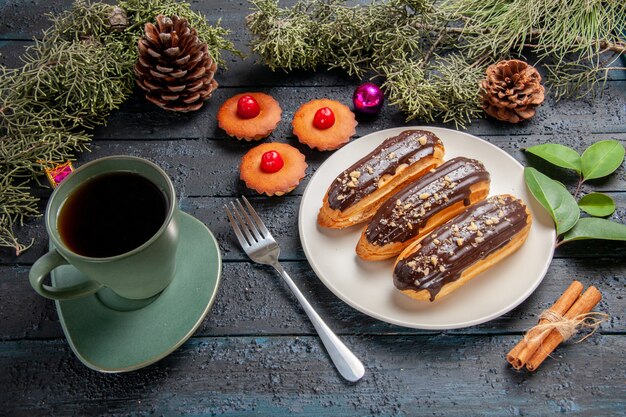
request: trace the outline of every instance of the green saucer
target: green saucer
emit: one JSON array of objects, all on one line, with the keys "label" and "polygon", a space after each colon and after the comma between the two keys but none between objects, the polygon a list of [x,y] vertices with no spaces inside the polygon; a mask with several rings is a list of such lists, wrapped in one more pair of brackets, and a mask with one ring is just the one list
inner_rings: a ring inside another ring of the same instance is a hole
[{"label": "green saucer", "polygon": [[[106,299],[109,306],[115,305],[110,293],[96,294],[78,299],[65,301],[56,301],[57,312],[66,337],[76,356],[88,367],[101,372],[124,372],[144,367],[161,359],[182,345],[200,325],[211,307],[219,285],[221,273],[221,258],[216,240],[204,223],[181,211],[180,222],[180,241],[177,253],[176,274],[171,284],[159,295],[134,309],[125,305],[114,309],[102,303],[101,298]],[[52,284],[56,286],[70,285],[81,275],[73,266],[60,266],[51,273]]]}]

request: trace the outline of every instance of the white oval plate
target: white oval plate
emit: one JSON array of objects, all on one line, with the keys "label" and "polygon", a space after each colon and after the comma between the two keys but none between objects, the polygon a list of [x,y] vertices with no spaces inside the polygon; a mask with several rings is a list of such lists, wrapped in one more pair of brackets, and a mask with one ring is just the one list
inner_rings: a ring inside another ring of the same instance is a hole
[{"label": "white oval plate", "polygon": [[[299,229],[301,242],[308,260],[319,278],[335,295],[354,308],[370,316],[389,323],[412,328],[431,329],[453,329],[476,325],[497,318],[517,306],[533,292],[542,280],[550,264],[554,250],[555,232],[552,220],[527,190],[523,178],[523,166],[501,149],[475,136],[454,130],[431,127],[401,127],[375,132],[354,141],[338,150],[325,161],[310,180],[302,197],[299,214]],[[445,147],[445,161],[460,155],[481,160],[491,175],[491,195],[509,193],[522,199],[529,207],[534,220],[526,243],[515,253],[441,300],[432,303],[413,300],[394,288],[392,276],[393,260],[370,262],[359,259],[354,251],[364,224],[341,230],[324,229],[317,225],[317,215],[328,187],[338,174],[371,151],[388,137],[394,136],[407,129],[421,129],[433,131],[443,142]]]}]

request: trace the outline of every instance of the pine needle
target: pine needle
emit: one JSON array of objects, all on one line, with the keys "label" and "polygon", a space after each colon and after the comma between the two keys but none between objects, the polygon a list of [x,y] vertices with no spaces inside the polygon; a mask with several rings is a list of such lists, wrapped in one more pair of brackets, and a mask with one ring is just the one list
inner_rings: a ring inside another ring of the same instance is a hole
[{"label": "pine needle", "polygon": [[99,2],[93,3],[77,0],[71,9],[51,17],[52,24],[26,53],[23,57],[24,65],[17,69],[8,69],[0,66],[0,246],[11,247],[19,254],[31,246],[18,241],[14,230],[27,219],[39,215],[36,204],[38,200],[29,193],[31,181],[37,182],[46,167],[73,159],[76,152],[87,150],[92,137],[91,130],[95,127],[104,124],[111,112],[119,107],[132,93],[134,82],[133,67],[137,58],[136,45],[146,23],[154,21],[158,14],[175,14],[188,19],[202,41],[206,42],[214,59],[221,64],[225,63],[222,52],[238,53],[231,42],[224,37],[229,33],[217,23],[212,25],[200,14],[191,10],[190,5],[172,0],[134,0],[120,1],[128,16],[129,26],[123,31],[113,30],[109,24],[109,16],[114,6]]},{"label": "pine needle", "polygon": [[482,114],[479,101],[479,83],[487,66],[502,59],[520,58],[522,53],[529,51],[548,67],[549,79],[558,97],[594,93],[611,72],[622,68],[616,65],[613,57],[626,55],[626,1],[617,0],[448,0],[443,3],[429,0],[402,0],[374,1],[370,4],[351,6],[337,0],[299,1],[291,8],[280,8],[278,0],[250,0],[255,11],[247,17],[247,25],[253,36],[251,47],[272,70],[339,68],[356,78],[372,72],[385,78],[383,85],[391,103],[407,114],[407,120],[420,119],[430,122],[437,119],[463,126]]}]

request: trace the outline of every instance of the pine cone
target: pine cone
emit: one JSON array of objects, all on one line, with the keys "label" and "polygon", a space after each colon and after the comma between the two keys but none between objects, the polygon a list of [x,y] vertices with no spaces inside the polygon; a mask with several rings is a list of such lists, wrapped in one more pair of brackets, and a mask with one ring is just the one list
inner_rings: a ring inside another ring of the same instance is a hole
[{"label": "pine cone", "polygon": [[128,26],[128,20],[127,16],[126,11],[118,6],[111,6],[108,16],[108,20],[109,26],[113,31],[121,32],[125,30]]},{"label": "pine cone", "polygon": [[207,49],[207,44],[200,42],[194,29],[189,27],[187,20],[176,16],[167,17],[159,14],[156,26],[150,23],[145,24],[145,36],[138,41],[139,59],[135,66],[135,71],[137,84],[146,92],[145,97],[150,101],[166,110],[185,112],[199,110],[219,84],[213,79],[217,66]]},{"label": "pine cone", "polygon": [[534,67],[521,60],[510,60],[499,62],[488,67],[486,71],[487,78],[482,82],[482,106],[487,114],[499,120],[515,123],[531,118],[535,115],[535,108],[544,101],[544,88],[541,84],[541,76]]}]

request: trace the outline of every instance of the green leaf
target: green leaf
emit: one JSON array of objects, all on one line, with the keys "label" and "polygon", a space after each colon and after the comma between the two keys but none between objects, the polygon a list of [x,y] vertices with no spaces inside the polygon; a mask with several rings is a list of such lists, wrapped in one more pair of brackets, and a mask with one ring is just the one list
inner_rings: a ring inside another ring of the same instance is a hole
[{"label": "green leaf", "polygon": [[597,218],[581,218],[573,228],[564,235],[563,242],[567,242],[576,240],[593,239],[613,240],[626,241],[626,225],[605,219]]},{"label": "green leaf", "polygon": [[586,149],[581,158],[583,178],[586,180],[600,178],[608,175],[615,171],[621,164],[624,158],[625,152],[624,146],[618,140],[605,140],[594,143]]},{"label": "green leaf", "polygon": [[555,165],[563,168],[575,170],[576,172],[580,174],[582,167],[580,154],[573,149],[563,145],[557,144],[543,144],[541,145],[537,145],[526,149],[526,151],[539,157]]},{"label": "green leaf", "polygon": [[527,185],[530,191],[537,200],[549,213],[555,222],[557,235],[561,235],[573,227],[579,219],[580,211],[576,202],[572,195],[559,183],[551,179],[534,168],[526,167],[524,171],[524,177]]},{"label": "green leaf", "polygon": [[592,216],[603,217],[611,215],[616,209],[615,203],[611,197],[602,193],[594,192],[584,196],[579,200],[578,205],[581,209]]}]

